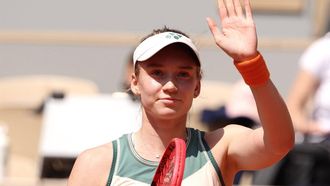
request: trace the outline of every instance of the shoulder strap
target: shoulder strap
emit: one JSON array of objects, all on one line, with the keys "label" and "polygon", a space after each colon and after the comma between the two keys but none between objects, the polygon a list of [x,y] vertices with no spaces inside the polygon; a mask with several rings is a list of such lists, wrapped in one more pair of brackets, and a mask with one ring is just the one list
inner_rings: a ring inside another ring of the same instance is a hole
[{"label": "shoulder strap", "polygon": [[222,186],[226,186],[225,185],[222,175],[220,168],[214,158],[210,148],[208,144],[205,140],[204,135],[205,137],[205,132],[201,131],[200,130],[200,134],[199,138],[200,137],[204,147],[206,149],[207,153],[208,156],[210,160],[218,175],[218,177],[220,181]]},{"label": "shoulder strap", "polygon": [[111,167],[107,183],[107,186],[110,186],[112,181],[113,176],[115,171],[115,168],[117,160],[117,151],[118,151],[117,147],[118,149],[117,144],[117,140],[113,140],[115,141],[112,141],[113,153],[113,158]]}]

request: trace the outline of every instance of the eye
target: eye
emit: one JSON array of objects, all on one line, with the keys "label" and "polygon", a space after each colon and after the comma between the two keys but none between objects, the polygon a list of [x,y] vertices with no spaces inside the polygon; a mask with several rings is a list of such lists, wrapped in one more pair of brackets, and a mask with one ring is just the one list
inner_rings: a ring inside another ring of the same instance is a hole
[{"label": "eye", "polygon": [[177,76],[177,77],[182,78],[188,78],[192,75],[188,72],[184,71],[183,72],[179,72]]},{"label": "eye", "polygon": [[164,74],[161,70],[155,69],[156,70],[152,70],[150,74],[152,75],[150,76],[157,77],[162,77]]}]

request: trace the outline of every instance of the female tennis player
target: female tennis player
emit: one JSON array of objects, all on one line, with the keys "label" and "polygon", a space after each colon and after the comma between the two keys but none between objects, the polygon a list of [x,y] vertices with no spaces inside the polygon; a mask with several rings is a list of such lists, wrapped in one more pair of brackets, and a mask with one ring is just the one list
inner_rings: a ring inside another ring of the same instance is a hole
[{"label": "female tennis player", "polygon": [[262,127],[255,129],[251,129],[238,125],[233,124],[211,132],[202,132],[198,130],[186,127],[188,112],[192,104],[193,99],[199,95],[201,86],[201,65],[198,52],[191,39],[182,32],[166,28],[155,31],[144,39],[136,48],[133,58],[135,71],[132,75],[131,88],[135,95],[140,97],[142,108],[142,127],[136,132],[124,135],[118,139],[108,144],[88,150],[79,155],[74,166],[68,182],[69,186],[94,185],[150,185],[152,181],[161,157],[170,141],[175,137],[184,140],[186,144],[185,166],[183,180],[178,185],[232,185],[235,174],[241,170],[255,170],[269,166],[280,160],[294,146],[294,135],[291,118],[284,102],[270,79],[270,74],[261,54],[257,51],[257,37],[249,0],[244,0],[242,6],[239,0],[218,0],[219,15],[223,28],[218,27],[213,19],[207,17],[207,22],[216,44],[220,48],[232,58],[234,67],[239,71],[245,81],[250,87],[255,99]]}]

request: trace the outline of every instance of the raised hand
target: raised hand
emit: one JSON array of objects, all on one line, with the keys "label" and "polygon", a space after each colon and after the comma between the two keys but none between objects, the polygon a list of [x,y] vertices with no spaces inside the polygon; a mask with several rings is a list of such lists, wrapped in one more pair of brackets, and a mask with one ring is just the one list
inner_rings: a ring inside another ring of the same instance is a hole
[{"label": "raised hand", "polygon": [[207,18],[207,21],[216,43],[220,48],[236,61],[242,61],[250,59],[257,55],[257,37],[255,25],[253,19],[251,8],[249,0],[244,0],[244,11],[241,5],[240,0],[218,0],[219,15],[223,28],[219,29],[214,20],[210,18]]}]

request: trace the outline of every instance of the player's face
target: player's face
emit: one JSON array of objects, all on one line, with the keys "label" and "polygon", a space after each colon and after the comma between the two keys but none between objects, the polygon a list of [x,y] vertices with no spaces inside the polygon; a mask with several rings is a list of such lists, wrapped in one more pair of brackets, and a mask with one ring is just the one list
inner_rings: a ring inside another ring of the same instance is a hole
[{"label": "player's face", "polygon": [[196,59],[188,53],[182,49],[173,45],[165,48],[148,60],[139,64],[140,66],[138,77],[136,77],[136,89],[140,95],[142,105],[147,113],[156,116],[169,119],[175,117],[185,117],[191,106],[193,98],[198,97],[200,90],[200,84],[199,71],[195,61]]}]

